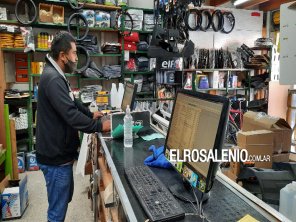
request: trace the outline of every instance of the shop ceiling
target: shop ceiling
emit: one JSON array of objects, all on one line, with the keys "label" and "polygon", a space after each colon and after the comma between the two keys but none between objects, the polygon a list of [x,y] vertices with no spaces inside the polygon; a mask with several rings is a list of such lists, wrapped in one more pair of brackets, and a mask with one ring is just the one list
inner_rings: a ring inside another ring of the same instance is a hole
[{"label": "shop ceiling", "polygon": [[[249,0],[244,3],[237,6],[236,7],[236,8],[245,9],[253,9],[255,8],[260,10],[261,11],[271,11],[279,9],[281,4],[291,2],[296,0]],[[224,0],[211,0],[209,1],[211,6],[218,6],[224,4],[228,2],[232,2],[234,1]]]}]

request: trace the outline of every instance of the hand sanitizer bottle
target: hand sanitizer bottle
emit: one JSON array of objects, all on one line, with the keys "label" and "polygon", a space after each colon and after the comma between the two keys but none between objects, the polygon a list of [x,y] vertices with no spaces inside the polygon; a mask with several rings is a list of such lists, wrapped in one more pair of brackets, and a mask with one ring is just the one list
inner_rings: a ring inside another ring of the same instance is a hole
[{"label": "hand sanitizer bottle", "polygon": [[130,108],[129,105],[127,105],[125,117],[124,115],[124,147],[126,147],[131,148],[133,145],[133,136],[132,132],[133,124],[133,119],[130,112]]}]

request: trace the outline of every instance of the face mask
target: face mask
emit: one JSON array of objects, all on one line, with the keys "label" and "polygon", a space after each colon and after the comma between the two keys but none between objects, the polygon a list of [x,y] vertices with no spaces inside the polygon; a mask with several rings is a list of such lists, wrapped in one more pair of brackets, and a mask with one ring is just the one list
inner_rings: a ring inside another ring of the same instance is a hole
[{"label": "face mask", "polygon": [[77,68],[77,62],[74,62],[70,60],[67,58],[68,61],[65,63],[65,73],[69,73],[70,74],[74,72]]}]

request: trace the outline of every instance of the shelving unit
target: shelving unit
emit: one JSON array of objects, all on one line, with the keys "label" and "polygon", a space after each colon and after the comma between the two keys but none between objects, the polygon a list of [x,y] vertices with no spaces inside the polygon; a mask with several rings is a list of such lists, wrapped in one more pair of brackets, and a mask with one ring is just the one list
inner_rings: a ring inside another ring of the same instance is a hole
[{"label": "shelving unit", "polygon": [[[133,83],[137,75],[142,75],[143,77],[155,75],[155,70],[147,71],[133,71],[125,70],[125,64],[122,64],[122,73],[123,78],[130,78]],[[154,89],[153,91],[145,92],[140,92],[136,93],[136,101],[156,101],[156,79],[155,77],[154,85]],[[133,7],[123,6],[123,10],[133,9],[142,10],[144,14],[152,14],[154,13],[153,9],[137,8]],[[128,51],[129,54],[133,56],[147,56],[147,51],[136,50],[134,51]],[[140,35],[146,35],[144,36],[150,35],[154,32],[150,31],[136,30],[132,30],[132,32],[136,32]],[[122,50],[122,61],[124,61],[125,52],[126,51]],[[122,29],[122,31],[131,31],[127,29],[126,29],[123,24]],[[124,38],[122,38],[122,47],[124,50]],[[124,22],[123,22],[125,18],[123,18],[122,22],[124,25]],[[138,98],[140,97],[145,97],[143,98]]]},{"label": "shelving unit", "polygon": [[[35,53],[47,53],[51,50],[40,48],[36,48],[35,52],[31,52],[27,53],[28,57],[27,63],[28,63],[29,90],[31,93],[31,95],[28,99],[28,139],[21,140],[17,143],[28,143],[29,149],[30,150],[32,149],[33,145],[34,126],[33,119],[33,107],[36,106],[37,100],[32,98],[33,85],[35,81],[33,80],[40,78],[42,74],[31,74],[31,61],[34,61]],[[67,26],[66,19],[64,24],[45,23],[37,21],[30,25],[34,30],[35,28],[50,29],[66,30]],[[95,82],[99,81],[101,82],[109,79],[103,78],[85,78],[80,75],[74,74],[66,74],[66,77],[70,78],[74,78],[77,82],[77,87],[80,88],[84,82],[91,81]],[[121,9],[121,7],[104,5],[100,5],[91,3],[87,3],[84,5],[84,9],[91,9],[98,10],[113,11]],[[90,58],[102,58],[102,62],[107,58],[116,58],[121,59],[122,55],[121,53],[113,54],[96,53],[94,54],[90,54]],[[102,32],[111,32],[118,33],[118,29],[110,28],[91,27],[88,29],[96,35]],[[3,52],[9,53],[24,52],[24,48],[2,48]],[[55,4],[64,6],[65,8],[69,5],[67,1],[47,0],[46,3],[51,4]],[[16,25],[20,25],[17,20],[1,20],[0,24]],[[15,4],[17,0],[4,0],[3,4],[4,3],[9,4]],[[85,29],[84,27],[80,27],[76,27],[74,32]]]},{"label": "shelving unit", "polygon": [[[271,76],[272,58],[273,58],[272,53],[273,46],[254,46],[256,47],[251,47],[252,50],[267,54],[270,59],[270,61],[269,65],[265,66],[258,67],[254,67],[255,73],[254,75],[259,75],[265,73],[263,72],[268,72],[269,74],[269,78],[271,81]],[[263,94],[261,93],[257,96],[255,96],[254,100],[260,99],[264,99],[267,101],[269,100],[269,83],[266,88],[260,90],[264,90],[264,97],[258,96],[261,95]],[[268,113],[268,105],[267,105],[266,109],[257,110],[263,112]],[[267,102],[265,103],[267,104],[269,103]],[[255,111],[257,111],[256,109]]]},{"label": "shelving unit", "polygon": [[[253,70],[251,69],[183,69],[182,72],[182,78],[184,75],[184,73],[191,72],[192,72],[192,90],[195,91],[203,92],[216,91],[221,91],[225,92],[226,96],[228,95],[230,91],[245,91],[245,96],[248,101],[250,100],[250,87],[233,87],[228,87],[229,77],[231,73],[236,72],[242,72],[246,73],[245,80],[249,83],[248,85],[250,86],[250,72]],[[220,88],[214,88],[200,89],[196,87],[196,83],[195,78],[198,73],[195,73],[198,71],[203,72],[199,74],[205,74],[207,75],[216,71],[219,72],[223,72],[227,73],[226,76],[226,87]],[[183,78],[182,80],[183,84],[185,82]]]}]

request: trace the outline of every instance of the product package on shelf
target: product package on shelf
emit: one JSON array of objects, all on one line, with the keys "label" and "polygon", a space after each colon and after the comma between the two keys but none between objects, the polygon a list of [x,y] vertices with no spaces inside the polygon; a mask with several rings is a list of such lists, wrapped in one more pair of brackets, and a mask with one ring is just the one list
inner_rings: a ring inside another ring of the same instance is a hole
[{"label": "product package on shelf", "polygon": [[156,79],[158,84],[163,84],[174,83],[175,81],[175,71],[174,71],[168,70],[170,71],[157,71],[156,74]]},{"label": "product package on shelf", "polygon": [[0,20],[7,20],[7,9],[3,7],[0,7]]},{"label": "product package on shelf", "polygon": [[134,22],[135,21],[143,21],[144,15],[144,14],[143,10],[137,9],[128,9],[127,11],[130,15]]},{"label": "product package on shelf", "polygon": [[134,9],[130,9],[126,11],[131,15],[132,20],[131,22],[129,17],[126,17],[125,20],[125,28],[129,30],[133,27],[133,30],[141,31],[143,28],[143,21],[144,15],[143,10]]},{"label": "product package on shelf", "polygon": [[13,48],[14,44],[14,36],[13,34],[5,33],[0,33],[0,47],[7,48]]},{"label": "product package on shelf", "polygon": [[145,41],[140,41],[137,45],[137,50],[142,51],[147,51],[149,47],[149,44]]},{"label": "product package on shelf", "polygon": [[[144,14],[144,19],[143,30],[146,31],[153,31],[155,24],[155,18],[154,14]],[[156,23],[161,24],[161,18],[159,15],[158,22]]]},{"label": "product package on shelf", "polygon": [[44,62],[31,62],[31,73],[34,74],[42,74],[45,64]]},{"label": "product package on shelf", "polygon": [[23,53],[19,53],[15,54],[15,66],[16,82],[28,82],[29,78],[28,75],[28,71],[27,54]]},{"label": "product package on shelf", "polygon": [[175,97],[175,89],[173,87],[169,86],[158,86],[157,91],[157,95],[159,99],[171,99]]},{"label": "product package on shelf", "polygon": [[104,3],[105,5],[114,6],[116,5],[116,0],[105,0]]},{"label": "product package on shelf", "polygon": [[111,18],[110,13],[102,11],[96,11],[95,14],[95,26],[98,27],[105,28],[109,28],[110,26],[110,20]]},{"label": "product package on shelf", "polygon": [[[95,11],[93,10],[84,10],[83,9],[82,14],[86,19],[88,23],[89,28],[90,27],[94,27],[95,25]],[[83,25],[82,21],[81,24],[82,25]]]},{"label": "product package on shelf", "polygon": [[149,59],[146,57],[140,56],[142,57],[138,57],[136,58],[136,62],[138,69],[138,71],[148,71],[149,67]]}]

